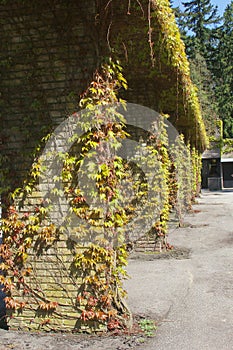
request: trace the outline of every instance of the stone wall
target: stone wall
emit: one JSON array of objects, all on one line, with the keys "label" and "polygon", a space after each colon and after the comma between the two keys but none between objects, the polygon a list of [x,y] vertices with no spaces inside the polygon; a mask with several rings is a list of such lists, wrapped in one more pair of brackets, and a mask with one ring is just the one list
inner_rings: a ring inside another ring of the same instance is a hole
[{"label": "stone wall", "polygon": [[[96,12],[95,1],[87,0],[55,1],[51,0],[47,1],[32,1],[34,2],[10,1],[0,5],[0,102],[0,142],[1,152],[0,163],[2,174],[0,178],[0,187],[8,188],[12,191],[21,185],[31,167],[33,160],[33,153],[42,138],[50,132],[70,114],[77,110],[77,106],[80,96],[87,87],[99,63],[97,32],[95,25],[95,18]],[[22,296],[23,290],[15,291],[12,295],[19,300],[29,302],[30,306],[23,314],[14,314],[9,323],[10,327],[22,329],[38,329],[44,325],[51,329],[70,330],[77,328],[78,313],[74,306],[77,295],[79,280],[73,281],[68,272],[72,255],[67,245],[66,236],[61,242],[39,257],[32,254],[29,260],[29,265],[33,266],[35,273],[28,281],[31,288],[38,289],[38,295],[49,300],[58,301],[60,306],[51,323],[47,325],[45,316],[34,311],[39,307],[31,294]],[[37,195],[30,201],[35,204],[38,200]]]},{"label": "stone wall", "polygon": [[49,1],[36,2],[9,1],[7,5],[0,5],[0,21],[1,25],[0,38],[0,92],[0,110],[1,126],[0,130],[1,154],[9,157],[7,165],[10,169],[11,187],[17,187],[20,183],[25,174],[25,170],[30,169],[31,152],[37,145],[39,140],[64,119],[68,115],[77,109],[77,104],[80,95],[86,88],[98,63],[98,50],[94,23],[95,11],[95,1]]},{"label": "stone wall", "polygon": [[[155,19],[154,30],[156,65],[152,68],[151,54],[148,42],[148,18],[145,14],[147,1],[142,1],[145,5],[144,13],[138,2],[132,2],[131,15],[127,13],[128,0],[119,3],[105,0],[70,0],[10,1],[0,5],[0,22],[1,26],[0,37],[0,115],[1,119],[0,138],[1,154],[0,161],[1,171],[5,176],[0,178],[0,187],[8,187],[11,191],[20,186],[33,162],[32,152],[37,146],[42,137],[47,135],[69,115],[78,109],[78,101],[104,57],[108,57],[111,51],[115,58],[120,58],[124,67],[129,86],[128,92],[124,96],[128,102],[137,103],[171,115],[173,121],[179,120],[178,115],[179,110],[183,113],[185,108],[183,104],[184,95],[180,94],[178,102],[176,88],[183,83],[176,67],[166,64],[167,52],[160,48],[161,30]],[[22,314],[14,315],[10,322],[13,327],[39,329],[43,327],[58,330],[80,328],[77,322],[81,314],[76,306],[77,292],[81,282],[80,276],[74,281],[69,276],[70,262],[74,254],[65,235],[41,256],[30,255],[29,262],[37,273],[29,278],[28,283],[34,290],[38,287],[38,298],[57,301],[59,306],[49,325],[41,313],[35,314],[38,305],[32,294],[25,295],[23,291],[15,290],[13,296],[24,301],[28,298],[28,309]],[[195,123],[189,115],[183,123],[183,131]],[[38,200],[37,194],[33,200]],[[165,103],[169,99],[169,105]]]},{"label": "stone wall", "polygon": [[[122,96],[129,102],[136,103],[170,115],[170,120],[180,132],[184,133],[186,139],[199,149],[203,136],[198,123],[190,110],[189,104],[191,100],[185,90],[189,83],[182,80],[187,78],[187,73],[182,72],[183,67],[176,66],[171,60],[174,51],[169,52],[168,34],[164,34],[158,9],[153,10],[151,23],[153,53],[148,41],[148,32],[147,1],[141,1],[142,8],[136,0],[130,3],[126,0],[120,2],[103,0],[71,0],[13,1],[9,0],[0,5],[0,21],[1,25],[0,40],[0,140],[1,154],[5,158],[0,160],[0,166],[9,171],[6,177],[11,190],[18,186],[30,167],[32,160],[31,151],[38,145],[38,141],[70,114],[76,110],[80,96],[85,90],[92,79],[93,73],[105,57],[112,55],[115,59],[119,59],[124,68],[124,74],[129,83],[129,89]],[[172,39],[176,46],[181,48],[181,53],[184,54],[177,30],[173,23]],[[153,1],[166,13],[170,2]],[[189,64],[181,57],[183,66]],[[0,185],[6,187],[6,182]]]}]

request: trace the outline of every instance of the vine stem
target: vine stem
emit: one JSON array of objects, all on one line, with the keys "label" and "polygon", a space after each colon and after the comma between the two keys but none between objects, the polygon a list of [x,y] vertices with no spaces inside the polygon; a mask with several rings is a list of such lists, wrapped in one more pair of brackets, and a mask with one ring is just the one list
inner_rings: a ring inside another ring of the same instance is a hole
[{"label": "vine stem", "polygon": [[155,65],[155,59],[153,47],[154,44],[152,40],[152,35],[151,18],[151,0],[149,0],[148,3],[148,40],[150,48],[150,54],[152,65],[153,68]]},{"label": "vine stem", "polygon": [[109,0],[105,7],[105,11],[107,9],[112,1],[113,0]]},{"label": "vine stem", "polygon": [[112,51],[112,49],[110,43],[110,38],[109,40],[110,36],[110,30],[112,25],[112,21],[111,21],[108,27],[107,34],[107,40],[108,46],[110,51]]},{"label": "vine stem", "polygon": [[128,0],[128,7],[127,14],[130,15],[130,14],[131,0]]}]

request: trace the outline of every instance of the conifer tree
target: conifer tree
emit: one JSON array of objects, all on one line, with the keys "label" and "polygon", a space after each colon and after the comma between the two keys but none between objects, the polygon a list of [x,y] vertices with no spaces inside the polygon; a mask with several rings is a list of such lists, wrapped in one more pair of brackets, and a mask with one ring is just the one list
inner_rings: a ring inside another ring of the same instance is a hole
[{"label": "conifer tree", "polygon": [[174,8],[175,15],[177,19],[177,23],[180,29],[182,38],[186,47],[186,52],[189,58],[190,63],[191,77],[198,89],[198,95],[202,112],[203,119],[204,119],[208,134],[211,135],[215,133],[215,125],[214,120],[218,119],[218,105],[215,93],[215,84],[211,68],[215,65],[216,48],[218,43],[218,40],[216,45],[216,35],[218,28],[210,27],[219,22],[219,17],[217,13],[217,7],[213,7],[210,0],[194,0],[192,1],[182,2],[185,10],[183,11],[178,8]]},{"label": "conifer tree", "polygon": [[215,124],[213,121],[218,119],[218,110],[217,101],[214,90],[215,86],[213,78],[211,72],[208,70],[205,58],[203,56],[199,50],[194,50],[193,57],[190,61],[190,65],[191,77],[193,82],[198,88],[198,96],[200,103],[201,110],[203,119],[204,120],[208,135],[215,135]]},{"label": "conifer tree", "polygon": [[183,19],[186,25],[187,30],[192,32],[192,41],[190,45],[199,49],[202,53],[207,60],[209,48],[209,43],[213,42],[215,34],[215,26],[220,22],[220,18],[218,15],[218,7],[212,5],[210,0],[193,0],[189,1],[182,2],[184,8]]},{"label": "conifer tree", "polygon": [[224,136],[227,137],[233,138],[233,58],[232,60],[233,54],[233,1],[226,7],[223,17],[223,23],[221,27],[220,34],[219,43],[216,49],[215,56],[215,63],[213,67],[213,72],[215,77],[216,91],[219,107],[220,115],[224,123]]},{"label": "conifer tree", "polygon": [[198,89],[200,102],[204,119],[205,119],[207,128],[212,134],[211,125],[211,121],[219,116],[224,121],[224,136],[233,138],[233,63],[232,59],[233,55],[233,0],[227,7],[222,18],[222,22],[218,25],[220,21],[217,10],[217,6],[213,6],[210,0],[193,0],[182,2],[185,11],[182,11],[178,8],[174,8],[181,34],[186,46],[186,51],[189,58],[192,78]]}]

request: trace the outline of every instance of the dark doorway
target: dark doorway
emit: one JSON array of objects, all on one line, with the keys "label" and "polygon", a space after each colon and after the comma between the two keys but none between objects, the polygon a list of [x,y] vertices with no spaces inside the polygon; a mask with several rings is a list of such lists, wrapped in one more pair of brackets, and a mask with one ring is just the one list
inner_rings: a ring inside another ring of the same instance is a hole
[{"label": "dark doorway", "polygon": [[223,187],[226,188],[233,188],[233,162],[222,162],[222,166],[223,180]]},{"label": "dark doorway", "polygon": [[207,189],[209,188],[208,179],[210,178],[214,178],[218,179],[219,184],[220,183],[221,175],[221,167],[220,158],[210,158],[208,159],[202,159],[202,187],[203,189]]}]

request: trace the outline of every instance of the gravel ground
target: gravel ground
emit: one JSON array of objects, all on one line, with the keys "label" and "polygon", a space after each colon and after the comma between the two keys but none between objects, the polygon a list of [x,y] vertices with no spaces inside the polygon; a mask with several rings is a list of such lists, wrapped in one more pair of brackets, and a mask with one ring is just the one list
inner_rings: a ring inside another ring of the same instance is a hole
[{"label": "gravel ground", "polygon": [[0,330],[0,350],[72,350],[86,349],[93,350],[120,350],[135,349],[139,346],[146,343],[150,339],[140,332],[135,334],[107,335],[98,336],[79,334],[73,335],[75,334],[48,333],[34,333],[15,331],[10,331]]}]

